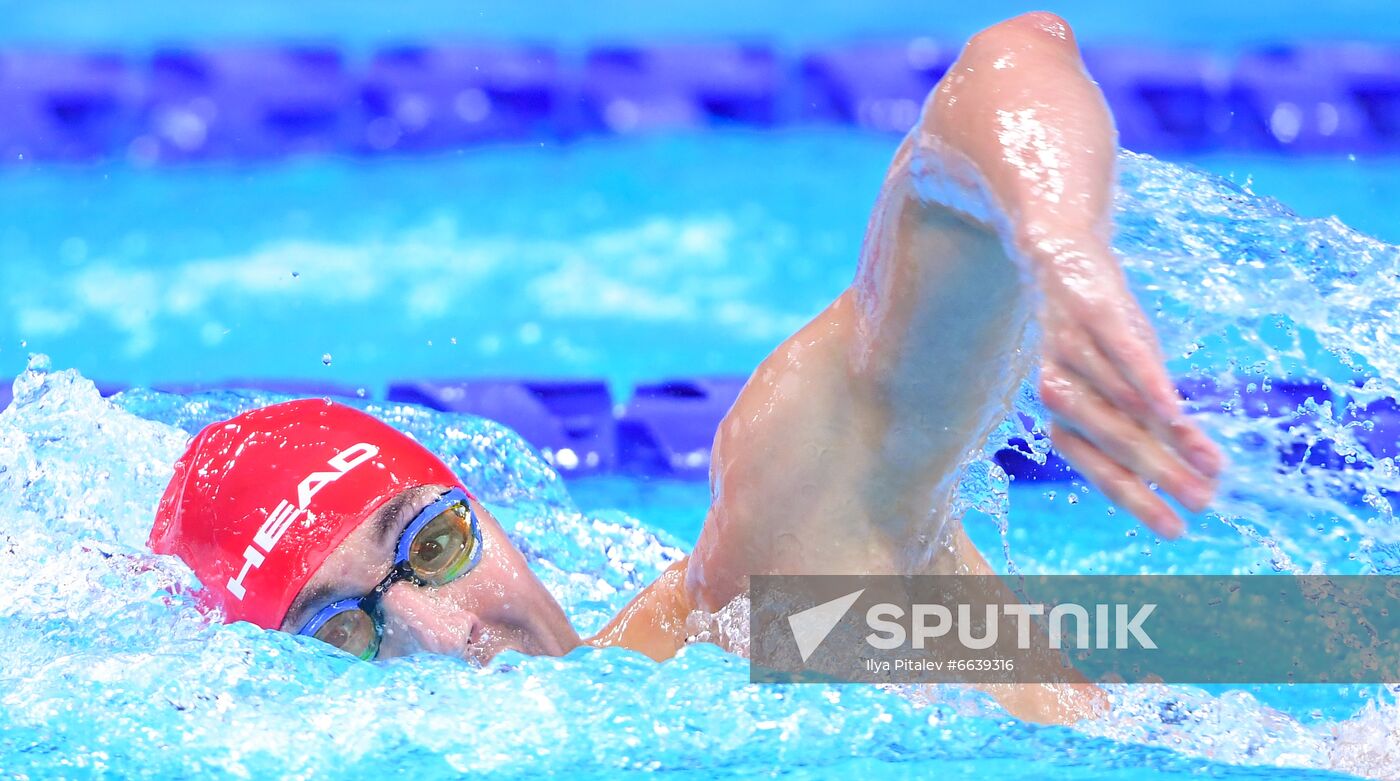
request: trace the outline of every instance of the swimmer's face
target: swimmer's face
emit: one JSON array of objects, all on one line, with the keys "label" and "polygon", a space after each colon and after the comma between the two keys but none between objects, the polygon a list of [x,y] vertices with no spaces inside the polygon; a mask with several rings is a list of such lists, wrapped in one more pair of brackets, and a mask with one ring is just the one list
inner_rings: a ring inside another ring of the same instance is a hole
[{"label": "swimmer's face", "polygon": [[[383,633],[379,659],[423,651],[454,656],[483,663],[507,648],[533,655],[562,655],[581,643],[579,637],[563,613],[562,608],[533,573],[496,520],[480,504],[472,502],[483,540],[483,555],[477,566],[455,580],[438,587],[423,587],[404,581],[394,583],[380,600]],[[298,595],[280,629],[295,634],[325,606],[340,599],[368,594],[390,571],[400,535],[418,513],[440,496],[447,486],[426,486],[405,491],[381,506],[328,557]]]}]

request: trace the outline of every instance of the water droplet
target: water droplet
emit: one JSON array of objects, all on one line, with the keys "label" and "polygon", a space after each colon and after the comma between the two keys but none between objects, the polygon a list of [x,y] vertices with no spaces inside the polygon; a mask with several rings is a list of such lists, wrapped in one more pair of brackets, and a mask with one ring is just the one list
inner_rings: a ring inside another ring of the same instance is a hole
[{"label": "water droplet", "polygon": [[301,272],[293,270],[291,274],[293,278],[299,278]]},{"label": "water droplet", "polygon": [[362,387],[356,389],[357,397],[363,398],[367,397],[366,396],[366,389]]},{"label": "water droplet", "polygon": [[1079,500],[1078,496],[1072,493],[1067,496],[1067,500],[1069,504],[1078,504]]},{"label": "water droplet", "polygon": [[451,337],[449,342],[453,345],[457,345],[457,341],[456,337]]},{"label": "water droplet", "polygon": [[332,362],[332,356],[329,352],[322,355],[322,363],[327,366],[330,366]]}]

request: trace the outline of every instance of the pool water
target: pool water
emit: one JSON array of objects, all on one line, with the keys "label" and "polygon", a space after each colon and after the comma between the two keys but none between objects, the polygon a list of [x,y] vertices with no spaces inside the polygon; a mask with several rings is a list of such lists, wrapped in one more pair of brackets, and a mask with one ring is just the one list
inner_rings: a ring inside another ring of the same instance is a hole
[{"label": "pool water", "polygon": [[[141,383],[223,379],[243,373],[328,380],[379,393],[390,378],[523,375],[604,376],[623,387],[633,379],[690,373],[747,373],[763,355],[850,282],[864,221],[891,151],[891,140],[840,131],[773,139],[742,133],[562,147],[513,147],[439,159],[364,161],[309,160],[266,169],[188,168],[157,173],[51,169],[0,174],[0,196],[15,208],[0,209],[0,253],[16,260],[0,270],[8,316],[0,316],[0,368],[13,375],[36,349],[97,379]],[[771,174],[753,175],[760,159]]]},{"label": "pool water", "polygon": [[[208,382],[248,376],[318,379],[381,395],[388,381],[415,377],[526,376],[606,377],[623,398],[632,382],[676,375],[743,374],[850,283],[865,224],[896,140],[851,130],[762,133],[739,131],[583,142],[568,146],[511,146],[433,158],[362,160],[310,159],[266,167],[195,166],[151,172],[120,166],[0,170],[0,375],[14,376],[37,351],[96,380],[137,384]],[[1262,195],[1280,198],[1309,217],[1333,216],[1383,239],[1399,240],[1400,163],[1383,159],[1278,162],[1268,158],[1208,157],[1196,162]]]},{"label": "pool water", "polygon": [[[561,773],[586,779],[660,770],[681,777],[757,772],[805,777],[882,774],[1048,778],[1249,777],[1281,769],[1301,777],[1397,776],[1395,694],[1384,687],[1113,687],[1114,715],[1073,729],[1021,725],[984,698],[955,689],[901,692],[862,686],[751,686],[745,660],[699,644],[664,665],[625,651],[583,649],[559,660],[506,656],[483,670],[429,655],[372,665],[350,661],[316,643],[247,626],[211,626],[180,593],[194,585],[184,566],[143,549],[154,505],[191,430],[277,396],[220,392],[184,396],[137,389],[103,401],[86,377],[149,383],[247,374],[322,378],[367,388],[362,404],[440,452],[493,509],[584,633],[595,628],[693,542],[707,504],[704,486],[607,477],[566,485],[519,437],[489,421],[374,401],[389,378],[507,374],[605,376],[618,387],[668,374],[745,371],[851,279],[861,231],[891,147],[888,140],[835,132],[671,138],[368,164],[314,161],[267,169],[190,168],[143,175],[122,169],[18,172],[1,180],[0,238],[6,306],[0,363],[19,379],[0,423],[0,768],[13,775],[358,777],[391,769],[423,778]],[[1237,405],[1199,413],[1233,463],[1215,508],[1193,519],[1188,540],[1163,544],[1077,484],[1010,484],[988,459],[972,465],[958,497],[974,540],[1001,571],[1084,573],[1394,572],[1400,538],[1388,498],[1400,485],[1395,463],[1361,447],[1364,421],[1348,417],[1347,401],[1400,396],[1392,314],[1400,303],[1400,250],[1331,220],[1309,219],[1202,171],[1123,154],[1117,246],[1178,374],[1260,384],[1299,377],[1326,379],[1338,398],[1248,418]],[[1301,441],[1350,458],[1347,469],[1280,463],[1277,452]],[[1014,416],[988,442],[989,453],[1025,430]],[[1044,410],[1026,393],[1017,408],[1043,428]]]}]

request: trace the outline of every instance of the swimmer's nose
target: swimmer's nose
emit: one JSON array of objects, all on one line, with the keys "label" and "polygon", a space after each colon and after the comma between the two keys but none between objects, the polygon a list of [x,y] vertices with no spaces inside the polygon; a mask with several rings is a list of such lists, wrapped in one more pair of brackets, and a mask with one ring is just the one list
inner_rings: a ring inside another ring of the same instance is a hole
[{"label": "swimmer's nose", "polygon": [[383,596],[381,604],[384,627],[384,640],[381,653],[385,655],[404,655],[422,651],[464,658],[474,658],[473,648],[479,643],[482,623],[475,614],[441,598],[440,593],[404,582],[393,585]]}]

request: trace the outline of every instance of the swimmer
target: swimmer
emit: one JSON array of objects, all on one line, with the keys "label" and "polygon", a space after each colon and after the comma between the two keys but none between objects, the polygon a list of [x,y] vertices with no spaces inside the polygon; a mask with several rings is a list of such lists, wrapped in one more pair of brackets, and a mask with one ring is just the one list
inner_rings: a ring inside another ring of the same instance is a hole
[{"label": "swimmer", "polygon": [[[319,400],[273,405],[208,427],[189,445],[161,502],[150,542],[156,552],[178,554],[202,580],[204,597],[228,619],[318,637],[358,657],[381,658],[425,651],[484,661],[508,647],[530,654],[564,654],[581,643],[632,648],[660,661],[674,655],[695,631],[686,620],[718,611],[744,593],[753,574],[994,574],[949,509],[960,471],[1008,411],[1022,379],[1038,368],[1040,393],[1053,415],[1053,444],[1110,499],[1165,538],[1183,533],[1181,517],[1152,487],[1195,512],[1210,503],[1222,464],[1221,452],[1182,413],[1152,331],[1110,247],[1116,137],[1104,99],[1086,74],[1069,26],[1051,14],[1033,12],[976,34],[932,93],[889,167],[851,287],[759,364],[715,435],[711,471],[712,503],[695,548],[637,596],[594,637],[583,640],[471,487],[421,446],[366,414]],[[1027,719],[1071,722],[1103,704],[1098,689],[1085,685],[1059,689],[1031,686],[992,688],[1007,711]]]}]

